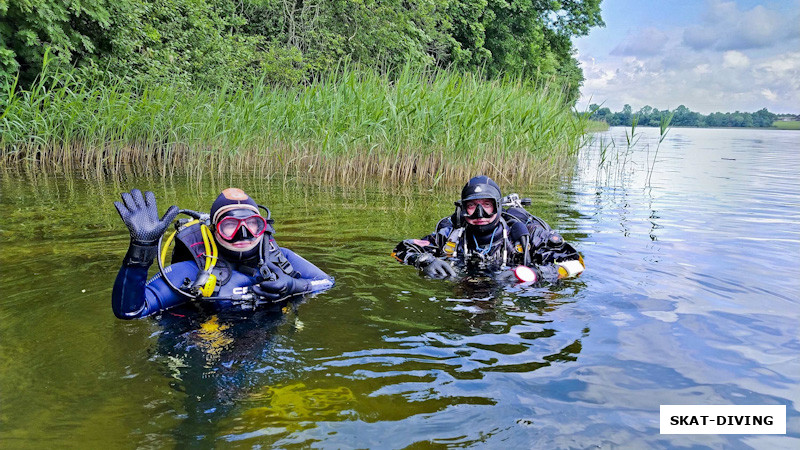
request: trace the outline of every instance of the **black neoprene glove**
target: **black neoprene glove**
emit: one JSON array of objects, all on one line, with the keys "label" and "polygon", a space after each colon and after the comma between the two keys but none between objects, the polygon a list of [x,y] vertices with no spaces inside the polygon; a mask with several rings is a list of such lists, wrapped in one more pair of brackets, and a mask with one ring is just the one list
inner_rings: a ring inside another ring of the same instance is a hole
[{"label": "black neoprene glove", "polygon": [[265,263],[275,276],[275,280],[269,280],[253,285],[252,289],[255,294],[269,301],[277,301],[292,296],[311,292],[311,281],[306,279],[298,278],[294,278],[287,274],[277,266],[269,261]]},{"label": "black neoprene glove", "polygon": [[457,274],[450,264],[443,260],[435,257],[432,255],[427,253],[419,256],[415,262],[415,266],[421,270],[427,276],[432,278],[439,279],[455,277]]},{"label": "black neoprene glove", "polygon": [[158,211],[154,193],[148,190],[143,194],[139,189],[132,189],[130,193],[121,193],[123,202],[115,201],[114,204],[123,221],[129,230],[131,238],[130,246],[123,263],[130,265],[140,265],[149,267],[156,255],[157,251],[156,244],[167,228],[177,215],[179,210],[175,205],[170,206],[161,219],[158,218]]}]

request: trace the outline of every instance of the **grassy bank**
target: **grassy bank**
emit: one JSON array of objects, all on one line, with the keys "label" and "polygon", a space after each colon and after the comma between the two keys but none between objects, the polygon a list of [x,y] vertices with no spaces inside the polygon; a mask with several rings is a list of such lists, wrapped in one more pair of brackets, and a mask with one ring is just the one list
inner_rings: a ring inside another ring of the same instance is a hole
[{"label": "grassy bank", "polygon": [[586,132],[597,132],[608,131],[610,127],[607,122],[603,121],[593,120],[588,120],[586,123]]},{"label": "grassy bank", "polygon": [[785,130],[800,130],[800,121],[776,121],[772,124],[774,128]]},{"label": "grassy bank", "polygon": [[392,80],[369,70],[346,70],[310,85],[290,88],[262,86],[254,90],[185,91],[167,86],[131,86],[119,83],[85,83],[70,73],[45,74],[29,91],[6,91],[0,100],[8,105],[0,116],[0,162],[3,166],[57,170],[81,170],[98,174],[119,173],[201,174],[212,172],[256,173],[266,176],[313,176],[324,180],[378,180],[401,183],[414,182],[434,184],[444,181],[460,181],[474,173],[484,173],[506,180],[523,181],[563,172],[585,140],[586,118],[572,114],[559,91],[546,88],[533,89],[512,78],[487,82],[477,77],[444,71],[417,73],[407,68]]}]

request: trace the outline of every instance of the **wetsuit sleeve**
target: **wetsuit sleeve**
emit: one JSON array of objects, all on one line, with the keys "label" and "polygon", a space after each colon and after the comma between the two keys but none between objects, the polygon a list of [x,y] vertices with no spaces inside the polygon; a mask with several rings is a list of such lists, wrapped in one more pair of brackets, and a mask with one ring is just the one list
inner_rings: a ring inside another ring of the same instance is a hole
[{"label": "wetsuit sleeve", "polygon": [[[160,311],[185,303],[189,299],[173,291],[161,277],[160,273],[148,281],[147,277],[149,264],[123,264],[118,274],[112,292],[112,309],[116,317],[123,319],[134,319],[151,315]],[[182,284],[184,278],[195,278],[197,271],[196,264],[192,261],[186,261],[169,266],[165,270],[170,280],[177,285]]]},{"label": "wetsuit sleeve", "polygon": [[296,278],[304,279],[309,281],[307,289],[310,289],[310,292],[318,292],[329,288],[334,285],[334,279],[316,266],[291,250],[284,248],[279,248],[290,263],[295,271]]},{"label": "wetsuit sleeve", "polygon": [[[443,254],[441,249],[446,237],[440,232],[431,234],[421,239],[406,239],[397,244],[391,255],[403,264],[412,265],[416,266],[419,258],[426,253],[437,257]],[[449,233],[449,227],[442,230]]]}]

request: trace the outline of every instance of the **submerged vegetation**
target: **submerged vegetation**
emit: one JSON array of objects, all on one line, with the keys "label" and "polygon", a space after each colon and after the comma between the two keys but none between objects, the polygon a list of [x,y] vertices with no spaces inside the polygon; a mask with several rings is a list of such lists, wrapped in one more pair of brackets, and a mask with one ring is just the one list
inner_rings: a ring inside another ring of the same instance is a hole
[{"label": "submerged vegetation", "polygon": [[165,85],[131,85],[119,81],[90,83],[77,77],[73,71],[53,70],[44,72],[29,89],[9,89],[2,94],[6,107],[0,115],[2,165],[59,170],[79,169],[97,174],[120,173],[202,174],[235,172],[288,177],[309,175],[327,180],[418,182],[428,185],[457,180],[478,172],[509,180],[530,180],[560,173],[567,162],[585,142],[586,116],[573,114],[562,90],[533,85],[513,76],[486,81],[482,76],[442,70],[417,71],[408,66],[391,76],[367,68],[343,67],[310,83],[288,87],[258,84],[252,89],[195,89]]}]

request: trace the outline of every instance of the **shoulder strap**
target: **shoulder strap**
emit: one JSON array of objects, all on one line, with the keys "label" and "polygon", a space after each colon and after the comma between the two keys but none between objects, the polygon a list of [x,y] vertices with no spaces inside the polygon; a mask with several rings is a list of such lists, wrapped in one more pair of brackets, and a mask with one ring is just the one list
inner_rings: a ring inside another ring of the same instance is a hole
[{"label": "shoulder strap", "polygon": [[[268,235],[268,241],[263,247],[263,259],[272,263],[279,267],[286,275],[294,276],[296,272],[291,263],[282,252],[280,248],[272,237]],[[266,279],[269,274],[261,273]]]},{"label": "shoulder strap", "polygon": [[183,227],[178,230],[175,236],[175,248],[173,251],[173,263],[181,261],[194,260],[197,265],[202,268],[205,263],[205,247],[199,222],[192,225]]}]

